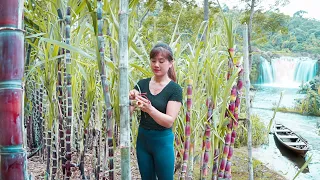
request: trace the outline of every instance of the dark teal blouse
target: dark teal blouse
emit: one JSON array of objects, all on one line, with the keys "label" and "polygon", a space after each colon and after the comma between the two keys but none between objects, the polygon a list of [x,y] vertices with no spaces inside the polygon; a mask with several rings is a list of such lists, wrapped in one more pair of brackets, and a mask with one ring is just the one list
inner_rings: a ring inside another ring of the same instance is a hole
[{"label": "dark teal blouse", "polygon": [[[144,79],[140,80],[134,88],[140,92],[142,93],[146,93],[147,98],[148,98],[153,106],[158,110],[163,113],[166,113],[166,110],[168,101],[175,101],[183,103],[182,102],[182,90],[181,86],[173,81],[171,81],[165,86],[161,92],[156,95],[151,95],[149,85],[151,78],[146,78],[148,79]],[[169,128],[167,128],[162,126],[157,123],[149,114],[142,111],[141,110],[140,126],[145,129],[154,130],[164,130]]]}]

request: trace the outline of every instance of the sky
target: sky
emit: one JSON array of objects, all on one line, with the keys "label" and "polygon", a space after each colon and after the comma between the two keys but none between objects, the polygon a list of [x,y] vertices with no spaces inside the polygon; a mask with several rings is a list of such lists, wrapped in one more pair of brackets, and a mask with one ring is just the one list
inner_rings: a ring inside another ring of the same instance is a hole
[{"label": "sky", "polygon": [[305,10],[303,11],[309,12],[304,16],[310,18],[314,18],[318,20],[320,20],[320,9],[319,11],[320,4],[320,0],[290,0],[290,4],[286,5],[286,6],[281,8],[280,11],[283,12],[283,13],[291,16],[296,12],[300,10]]},{"label": "sky", "polygon": [[[280,12],[284,13],[284,14],[292,16],[294,13],[300,10],[304,10],[304,11],[308,12],[308,13],[304,15],[304,17],[318,19],[316,20],[320,20],[320,0],[289,0],[290,2],[289,4],[284,7],[282,7],[280,8]],[[236,6],[239,4],[240,0],[220,0],[218,1],[222,4],[224,3],[227,5],[231,8],[234,6]],[[265,7],[269,7],[268,5],[272,4],[275,0],[262,0]],[[203,0],[196,0],[199,2],[203,2]]]}]

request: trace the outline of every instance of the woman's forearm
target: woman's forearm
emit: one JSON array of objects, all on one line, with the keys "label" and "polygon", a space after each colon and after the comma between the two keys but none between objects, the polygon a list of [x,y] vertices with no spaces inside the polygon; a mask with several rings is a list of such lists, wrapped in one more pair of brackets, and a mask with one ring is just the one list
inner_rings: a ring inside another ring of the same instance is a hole
[{"label": "woman's forearm", "polygon": [[166,114],[159,111],[155,108],[154,107],[148,112],[147,112],[158,124],[164,127],[168,128],[172,127],[173,123],[175,119],[169,115]]}]

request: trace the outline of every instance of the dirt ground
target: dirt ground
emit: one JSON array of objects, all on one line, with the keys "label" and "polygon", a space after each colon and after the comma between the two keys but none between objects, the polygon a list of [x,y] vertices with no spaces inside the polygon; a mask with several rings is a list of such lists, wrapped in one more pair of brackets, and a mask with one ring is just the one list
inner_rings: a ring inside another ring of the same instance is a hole
[{"label": "dirt ground", "polygon": [[[241,148],[236,148],[234,154],[233,158],[232,173],[232,179],[237,180],[247,180],[249,175],[248,170],[248,159],[247,150],[246,146]],[[265,165],[259,161],[254,159],[253,158],[254,174],[254,179],[257,180],[286,180],[286,178],[285,177],[270,169]]]},{"label": "dirt ground", "polygon": [[[248,163],[247,152],[247,148],[236,148],[234,152],[232,170],[232,179],[237,180],[247,180],[248,178],[247,161]],[[254,173],[255,179],[260,180],[285,180],[285,178],[279,174],[271,170],[259,161],[255,160],[253,161],[254,167]],[[41,180],[45,179],[46,162],[42,160],[39,156],[35,156],[28,160],[28,173],[32,176],[34,180]],[[92,154],[88,153],[85,160],[85,167],[86,175],[93,179],[93,169],[91,163],[94,157]],[[131,155],[132,179],[137,180],[141,179],[138,169],[136,159],[134,154]],[[115,175],[116,175],[115,179],[120,179],[120,153],[116,151],[116,158],[115,163],[116,171]],[[70,179],[80,179],[80,172],[73,167],[72,178]],[[199,179],[199,167],[195,163],[194,175],[194,179]],[[56,179],[62,179],[60,173]],[[178,173],[175,174],[175,179],[178,179]],[[100,173],[100,177],[102,177],[104,173]]]}]

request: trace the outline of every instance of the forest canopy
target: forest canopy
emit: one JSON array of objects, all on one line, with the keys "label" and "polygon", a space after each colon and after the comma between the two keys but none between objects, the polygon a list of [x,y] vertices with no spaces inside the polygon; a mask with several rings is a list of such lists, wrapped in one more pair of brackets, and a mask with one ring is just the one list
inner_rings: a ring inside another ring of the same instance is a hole
[{"label": "forest canopy", "polygon": [[[264,10],[258,9],[255,13],[253,19],[253,27],[252,42],[253,46],[264,51],[288,53],[306,53],[314,55],[320,53],[320,21],[313,19],[305,18],[304,15],[308,12],[302,11],[298,11],[291,17],[282,13],[277,10]],[[169,41],[176,23],[179,17],[179,33],[185,41],[193,34],[198,32],[200,26],[203,21],[203,8],[198,6],[191,1],[173,2],[161,1],[150,3],[153,1],[148,1],[149,5],[153,6],[152,11],[149,11],[142,15],[141,22],[146,27],[153,27],[150,29],[144,29],[144,34],[151,39],[153,39],[153,30],[158,31],[157,38],[165,41]],[[223,4],[222,8],[225,13],[233,17],[235,23],[239,25],[249,21],[249,11],[245,12],[238,10],[232,10]],[[215,23],[221,23],[219,22],[215,22],[219,13],[219,9],[217,4],[211,2],[210,7],[210,12],[209,19]],[[180,10],[181,11],[180,18],[179,15]]]}]

